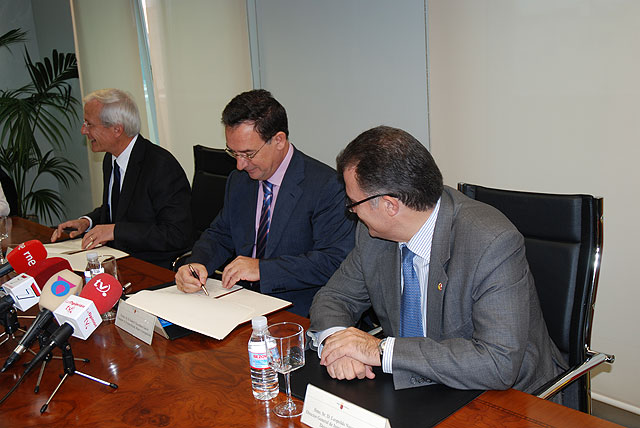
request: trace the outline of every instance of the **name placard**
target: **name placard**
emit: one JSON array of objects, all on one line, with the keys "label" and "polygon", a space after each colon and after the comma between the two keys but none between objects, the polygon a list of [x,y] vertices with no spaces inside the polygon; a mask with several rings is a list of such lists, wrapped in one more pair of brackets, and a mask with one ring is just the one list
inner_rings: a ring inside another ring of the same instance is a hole
[{"label": "name placard", "polygon": [[301,421],[313,428],[392,428],[388,419],[374,413],[316,387],[312,384],[308,384],[305,396],[303,411]]},{"label": "name placard", "polygon": [[115,325],[121,328],[135,337],[150,345],[151,345],[156,321],[156,317],[153,315],[145,311],[131,305],[122,300],[120,300],[116,317]]}]

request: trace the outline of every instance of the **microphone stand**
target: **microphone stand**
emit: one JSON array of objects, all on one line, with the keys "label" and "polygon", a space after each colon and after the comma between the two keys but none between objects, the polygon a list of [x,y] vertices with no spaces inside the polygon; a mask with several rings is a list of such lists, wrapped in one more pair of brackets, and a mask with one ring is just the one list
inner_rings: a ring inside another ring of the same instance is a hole
[{"label": "microphone stand", "polygon": [[1,335],[0,333],[0,338],[6,337],[0,342],[0,346],[6,342],[10,339],[17,340],[15,336],[15,331],[20,331],[26,334],[26,331],[21,328],[18,319],[16,308],[12,306],[0,314],[0,323],[6,329]]},{"label": "microphone stand", "polygon": [[41,414],[47,410],[49,404],[67,377],[76,374],[96,382],[110,387],[115,389],[119,388],[117,384],[108,382],[76,370],[75,365],[74,358],[71,347],[67,339],[61,347],[62,351],[62,358],[64,370],[63,375],[61,375],[61,380],[52,393],[44,405],[40,409]]},{"label": "microphone stand", "polygon": [[[38,393],[43,375],[48,362],[52,359],[63,359],[62,356],[53,355],[50,351],[43,361],[41,367],[34,390],[34,393]],[[38,341],[41,348],[45,347],[48,342],[49,342],[50,336],[57,326],[53,323],[49,323],[48,328],[43,329],[38,336]],[[88,363],[91,361],[87,358],[74,357],[74,360],[83,362]],[[35,355],[37,354],[29,348],[28,351]],[[24,364],[28,366],[28,362]]]}]

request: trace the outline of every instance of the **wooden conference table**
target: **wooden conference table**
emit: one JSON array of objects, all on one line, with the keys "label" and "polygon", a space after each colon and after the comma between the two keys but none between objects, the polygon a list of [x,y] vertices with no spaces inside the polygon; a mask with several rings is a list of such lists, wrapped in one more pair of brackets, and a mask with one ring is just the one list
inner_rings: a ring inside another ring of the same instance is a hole
[{"label": "wooden conference table", "polygon": [[[38,371],[33,371],[0,408],[0,428],[47,426],[57,427],[74,426],[122,427],[303,427],[299,417],[289,421],[275,416],[270,409],[283,398],[283,393],[270,402],[262,402],[253,398],[250,384],[247,345],[251,330],[249,323],[242,324],[221,342],[196,333],[171,342],[155,334],[151,347],[109,323],[103,323],[86,342],[72,337],[70,341],[75,356],[89,358],[91,363],[76,362],[77,370],[117,384],[119,388],[115,390],[77,375],[67,379],[43,415],[40,409],[59,381],[62,365],[58,359],[49,363],[43,377],[39,394],[33,393]],[[566,427],[570,426],[593,427],[612,427],[616,425],[515,390],[486,392],[440,423],[438,427]],[[173,272],[131,257],[117,260],[122,282],[132,282],[133,291],[172,281]],[[11,236],[4,244],[15,244],[36,238],[48,243],[52,229],[18,218],[12,218]],[[22,362],[31,359],[26,353],[17,365],[0,375],[0,396],[4,396],[18,379],[23,370]],[[294,321],[308,328],[309,320],[284,310],[268,316],[269,322]],[[10,340],[0,347],[0,364],[8,356],[16,343]],[[22,324],[30,324],[32,320],[25,320]]]}]

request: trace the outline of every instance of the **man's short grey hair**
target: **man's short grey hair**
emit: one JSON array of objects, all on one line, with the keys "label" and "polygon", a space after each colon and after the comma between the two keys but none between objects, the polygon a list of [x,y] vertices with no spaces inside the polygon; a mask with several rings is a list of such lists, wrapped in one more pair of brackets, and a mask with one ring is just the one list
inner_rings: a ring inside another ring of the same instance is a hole
[{"label": "man's short grey hair", "polygon": [[85,104],[93,100],[100,102],[103,106],[100,115],[101,124],[108,127],[120,124],[124,129],[124,133],[128,136],[132,137],[139,134],[141,124],[139,110],[131,95],[124,91],[112,88],[107,88],[94,91],[84,97],[83,101]]}]

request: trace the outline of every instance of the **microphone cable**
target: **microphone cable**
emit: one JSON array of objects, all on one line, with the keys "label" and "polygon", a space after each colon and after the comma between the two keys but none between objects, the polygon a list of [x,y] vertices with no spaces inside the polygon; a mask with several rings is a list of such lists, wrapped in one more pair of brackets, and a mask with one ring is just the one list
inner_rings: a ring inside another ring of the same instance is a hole
[{"label": "microphone cable", "polygon": [[25,371],[20,377],[16,383],[0,401],[0,405],[2,405],[8,398],[17,388],[22,382],[24,379],[27,373]]}]

